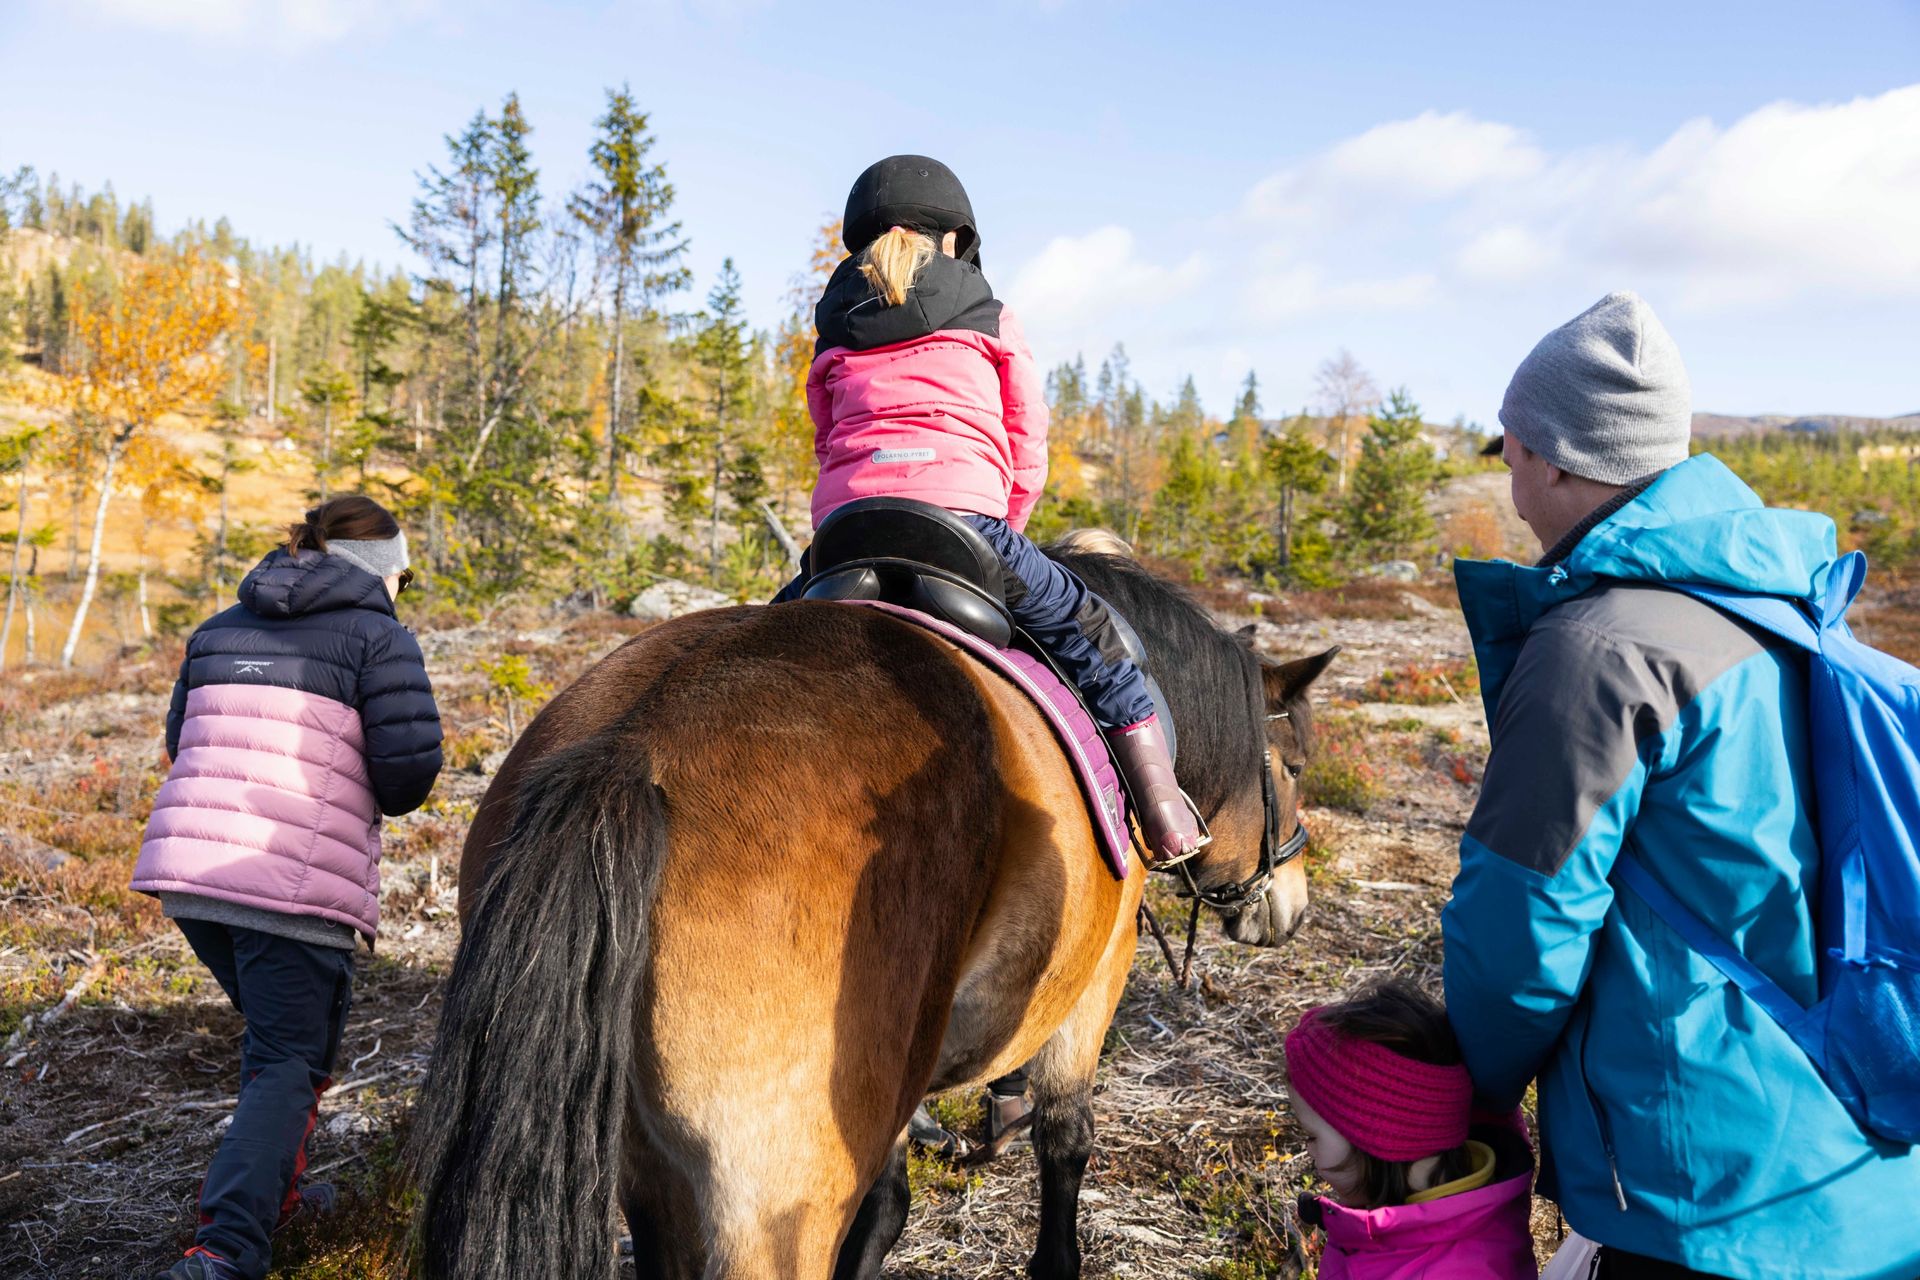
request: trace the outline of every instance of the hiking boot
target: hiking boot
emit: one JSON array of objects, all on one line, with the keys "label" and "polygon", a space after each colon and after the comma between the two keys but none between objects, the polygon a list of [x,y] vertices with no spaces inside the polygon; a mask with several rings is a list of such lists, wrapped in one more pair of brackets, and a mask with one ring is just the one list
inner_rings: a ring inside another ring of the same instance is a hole
[{"label": "hiking boot", "polygon": [[1152,716],[1128,728],[1107,731],[1106,736],[1116,762],[1125,777],[1135,805],[1150,864],[1174,860],[1196,853],[1205,842],[1194,809],[1176,781],[1174,766],[1158,716]]},{"label": "hiking boot", "polygon": [[996,1154],[1002,1153],[1026,1139],[1031,1127],[1034,1108],[1024,1089],[1015,1093],[1002,1093],[990,1087],[986,1097],[987,1145]]},{"label": "hiking boot", "polygon": [[243,1274],[236,1266],[197,1246],[165,1272],[158,1273],[155,1280],[244,1280]]}]

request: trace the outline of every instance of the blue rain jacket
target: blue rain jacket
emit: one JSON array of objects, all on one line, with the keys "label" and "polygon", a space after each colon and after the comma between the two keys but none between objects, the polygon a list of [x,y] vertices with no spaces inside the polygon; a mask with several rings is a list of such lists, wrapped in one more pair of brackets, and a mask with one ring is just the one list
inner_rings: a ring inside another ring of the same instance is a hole
[{"label": "blue rain jacket", "polygon": [[1659,881],[1804,1006],[1815,999],[1818,851],[1811,807],[1805,658],[1665,584],[1698,583],[1805,599],[1820,594],[1837,557],[1832,522],[1812,513],[1769,509],[1719,461],[1704,454],[1676,466],[1589,531],[1559,564],[1534,569],[1505,562],[1460,562],[1457,581],[1481,674],[1493,748],[1444,921],[1446,1002],[1477,1086],[1490,1104],[1510,1108],[1537,1077],[1543,1148],[1540,1186],[1578,1231],[1597,1241],[1727,1277],[1806,1277],[1810,1280],[1911,1280],[1920,1275],[1920,1154],[1870,1137],[1854,1123],[1789,1036],[1631,893],[1608,882],[1616,857],[1629,847]]}]

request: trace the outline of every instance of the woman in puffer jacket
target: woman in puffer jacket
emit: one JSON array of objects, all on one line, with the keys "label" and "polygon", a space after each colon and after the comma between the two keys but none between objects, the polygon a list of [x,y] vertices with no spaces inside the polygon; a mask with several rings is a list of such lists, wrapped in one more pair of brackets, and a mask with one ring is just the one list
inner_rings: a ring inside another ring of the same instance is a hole
[{"label": "woman in puffer jacket", "polygon": [[372,942],[377,930],[381,815],[403,815],[424,803],[441,768],[441,728],[420,647],[395,616],[394,601],[411,580],[405,536],[391,513],[357,494],[320,503],[240,584],[239,603],[203,623],[189,641],[165,727],[171,771],[157,798],[133,877],[133,888],[155,895],[245,1019],[239,1101],[202,1187],[197,1242],[164,1276],[177,1280],[256,1280],[270,1269],[270,1234],[301,1205],[324,1212],[332,1188],[301,1182],[320,1094],[329,1086],[349,1002],[357,938]]}]

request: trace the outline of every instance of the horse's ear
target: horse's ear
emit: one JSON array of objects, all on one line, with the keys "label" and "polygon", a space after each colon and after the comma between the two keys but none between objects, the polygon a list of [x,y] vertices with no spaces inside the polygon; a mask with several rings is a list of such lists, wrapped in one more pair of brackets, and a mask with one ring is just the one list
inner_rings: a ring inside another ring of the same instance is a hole
[{"label": "horse's ear", "polygon": [[1318,654],[1282,663],[1272,664],[1263,663],[1264,690],[1269,713],[1276,713],[1285,709],[1287,705],[1303,697],[1309,687],[1320,677],[1340,651],[1340,646],[1336,645]]},{"label": "horse's ear", "polygon": [[1248,623],[1234,631],[1235,638],[1249,648],[1253,646],[1257,636],[1257,623]]}]

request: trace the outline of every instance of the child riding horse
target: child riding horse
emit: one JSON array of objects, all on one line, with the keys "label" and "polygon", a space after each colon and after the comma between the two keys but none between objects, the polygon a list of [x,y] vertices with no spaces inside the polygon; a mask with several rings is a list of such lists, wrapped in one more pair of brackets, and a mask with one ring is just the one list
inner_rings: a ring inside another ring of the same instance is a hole
[{"label": "child riding horse", "polygon": [[[901,155],[876,162],[858,177],[848,197],[842,222],[849,255],[834,273],[816,308],[817,346],[806,389],[820,471],[811,506],[816,529],[836,507],[858,498],[882,496],[916,498],[958,512],[984,537],[1005,564],[1008,608],[1016,622],[1057,661],[1088,699],[1131,788],[1150,857],[1174,858],[1195,852],[1202,839],[1190,804],[1178,787],[1165,731],[1140,668],[1126,656],[1106,605],[1070,569],[1043,555],[1022,532],[1047,478],[1047,410],[1041,378],[1013,312],[996,299],[978,265],[979,238],[969,197],[949,168],[925,156]],[[804,572],[775,601],[796,599],[806,582]]]}]

